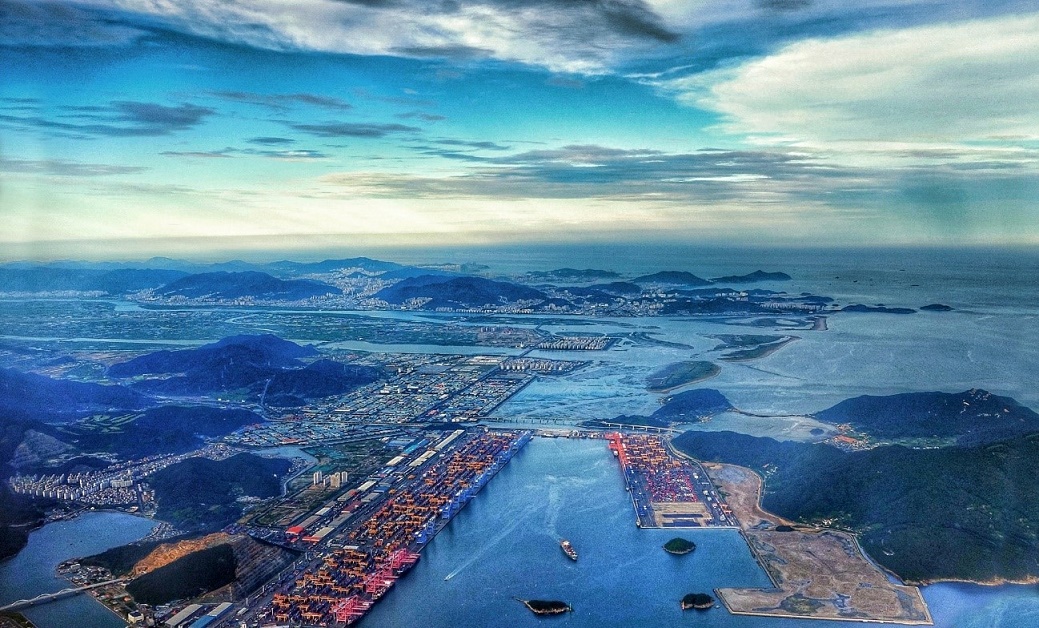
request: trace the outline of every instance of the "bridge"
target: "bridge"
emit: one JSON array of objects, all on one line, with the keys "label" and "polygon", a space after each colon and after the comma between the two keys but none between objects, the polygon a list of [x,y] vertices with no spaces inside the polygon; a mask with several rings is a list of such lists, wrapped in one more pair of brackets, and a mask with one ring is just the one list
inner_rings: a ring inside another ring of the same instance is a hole
[{"label": "bridge", "polygon": [[16,610],[22,608],[48,603],[61,598],[79,594],[88,590],[108,585],[122,582],[122,579],[113,579],[79,587],[67,588],[57,592],[48,593],[44,593],[30,599],[17,600],[4,606],[0,607],[0,612]]}]

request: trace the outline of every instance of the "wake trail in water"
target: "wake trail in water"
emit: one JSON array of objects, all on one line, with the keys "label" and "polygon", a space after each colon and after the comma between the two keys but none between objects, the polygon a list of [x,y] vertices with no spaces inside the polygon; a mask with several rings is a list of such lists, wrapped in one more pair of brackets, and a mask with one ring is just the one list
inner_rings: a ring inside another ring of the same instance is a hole
[{"label": "wake trail in water", "polygon": [[446,581],[451,579],[479,560],[492,547],[506,538],[528,517],[533,514],[536,509],[536,505],[530,505],[515,517],[513,518],[511,523],[494,536],[485,544],[471,555],[471,557],[454,570],[445,576],[444,580]]}]

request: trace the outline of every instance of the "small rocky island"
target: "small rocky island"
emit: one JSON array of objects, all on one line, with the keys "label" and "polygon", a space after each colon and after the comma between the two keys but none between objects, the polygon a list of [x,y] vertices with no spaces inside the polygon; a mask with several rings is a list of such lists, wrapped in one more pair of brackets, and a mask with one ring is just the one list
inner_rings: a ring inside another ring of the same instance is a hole
[{"label": "small rocky island", "polygon": [[517,598],[516,599],[521,602],[532,612],[537,615],[556,615],[568,612],[572,612],[572,607],[566,602],[555,600],[524,600]]},{"label": "small rocky island", "polygon": [[696,545],[691,541],[679,537],[675,537],[664,544],[663,549],[667,552],[674,555],[683,555],[691,553],[696,549]]},{"label": "small rocky island", "polygon": [[691,593],[684,596],[681,601],[681,606],[682,610],[687,610],[691,609],[700,610],[706,610],[712,608],[714,604],[714,600],[711,596],[704,593]]}]

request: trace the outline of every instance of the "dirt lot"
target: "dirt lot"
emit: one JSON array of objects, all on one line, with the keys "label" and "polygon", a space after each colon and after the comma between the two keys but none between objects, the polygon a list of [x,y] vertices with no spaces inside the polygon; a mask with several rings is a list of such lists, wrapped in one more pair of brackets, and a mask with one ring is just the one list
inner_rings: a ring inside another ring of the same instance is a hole
[{"label": "dirt lot", "polygon": [[774,589],[719,589],[716,593],[731,613],[740,614],[850,620],[928,625],[933,623],[919,588],[891,584],[884,573],[864,556],[854,536],[843,532],[806,527],[780,518],[760,508],[761,478],[748,469],[731,465],[704,464],[710,477],[726,496],[754,555],[776,585]]}]

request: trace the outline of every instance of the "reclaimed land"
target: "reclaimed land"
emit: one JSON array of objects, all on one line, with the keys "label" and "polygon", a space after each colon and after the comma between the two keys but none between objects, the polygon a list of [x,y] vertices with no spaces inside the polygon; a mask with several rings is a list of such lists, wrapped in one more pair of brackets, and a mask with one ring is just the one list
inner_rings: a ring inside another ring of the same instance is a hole
[{"label": "reclaimed land", "polygon": [[774,584],[772,589],[723,588],[715,591],[723,603],[732,614],[928,625],[933,623],[918,587],[890,584],[885,574],[865,557],[854,536],[843,532],[798,526],[760,508],[761,478],[751,470],[739,466],[704,463],[708,475],[725,494],[751,550]]},{"label": "reclaimed land", "polygon": [[689,432],[676,437],[673,445],[697,459],[739,464],[764,474],[768,482],[763,504],[772,512],[799,522],[828,522],[857,532],[859,541],[872,558],[907,582],[926,583],[947,580],[986,583],[1039,582],[1039,493],[1033,489],[1039,482],[1039,432],[984,445],[913,449],[898,445],[883,445],[868,450],[846,452],[828,445],[783,442],[728,432]]}]

